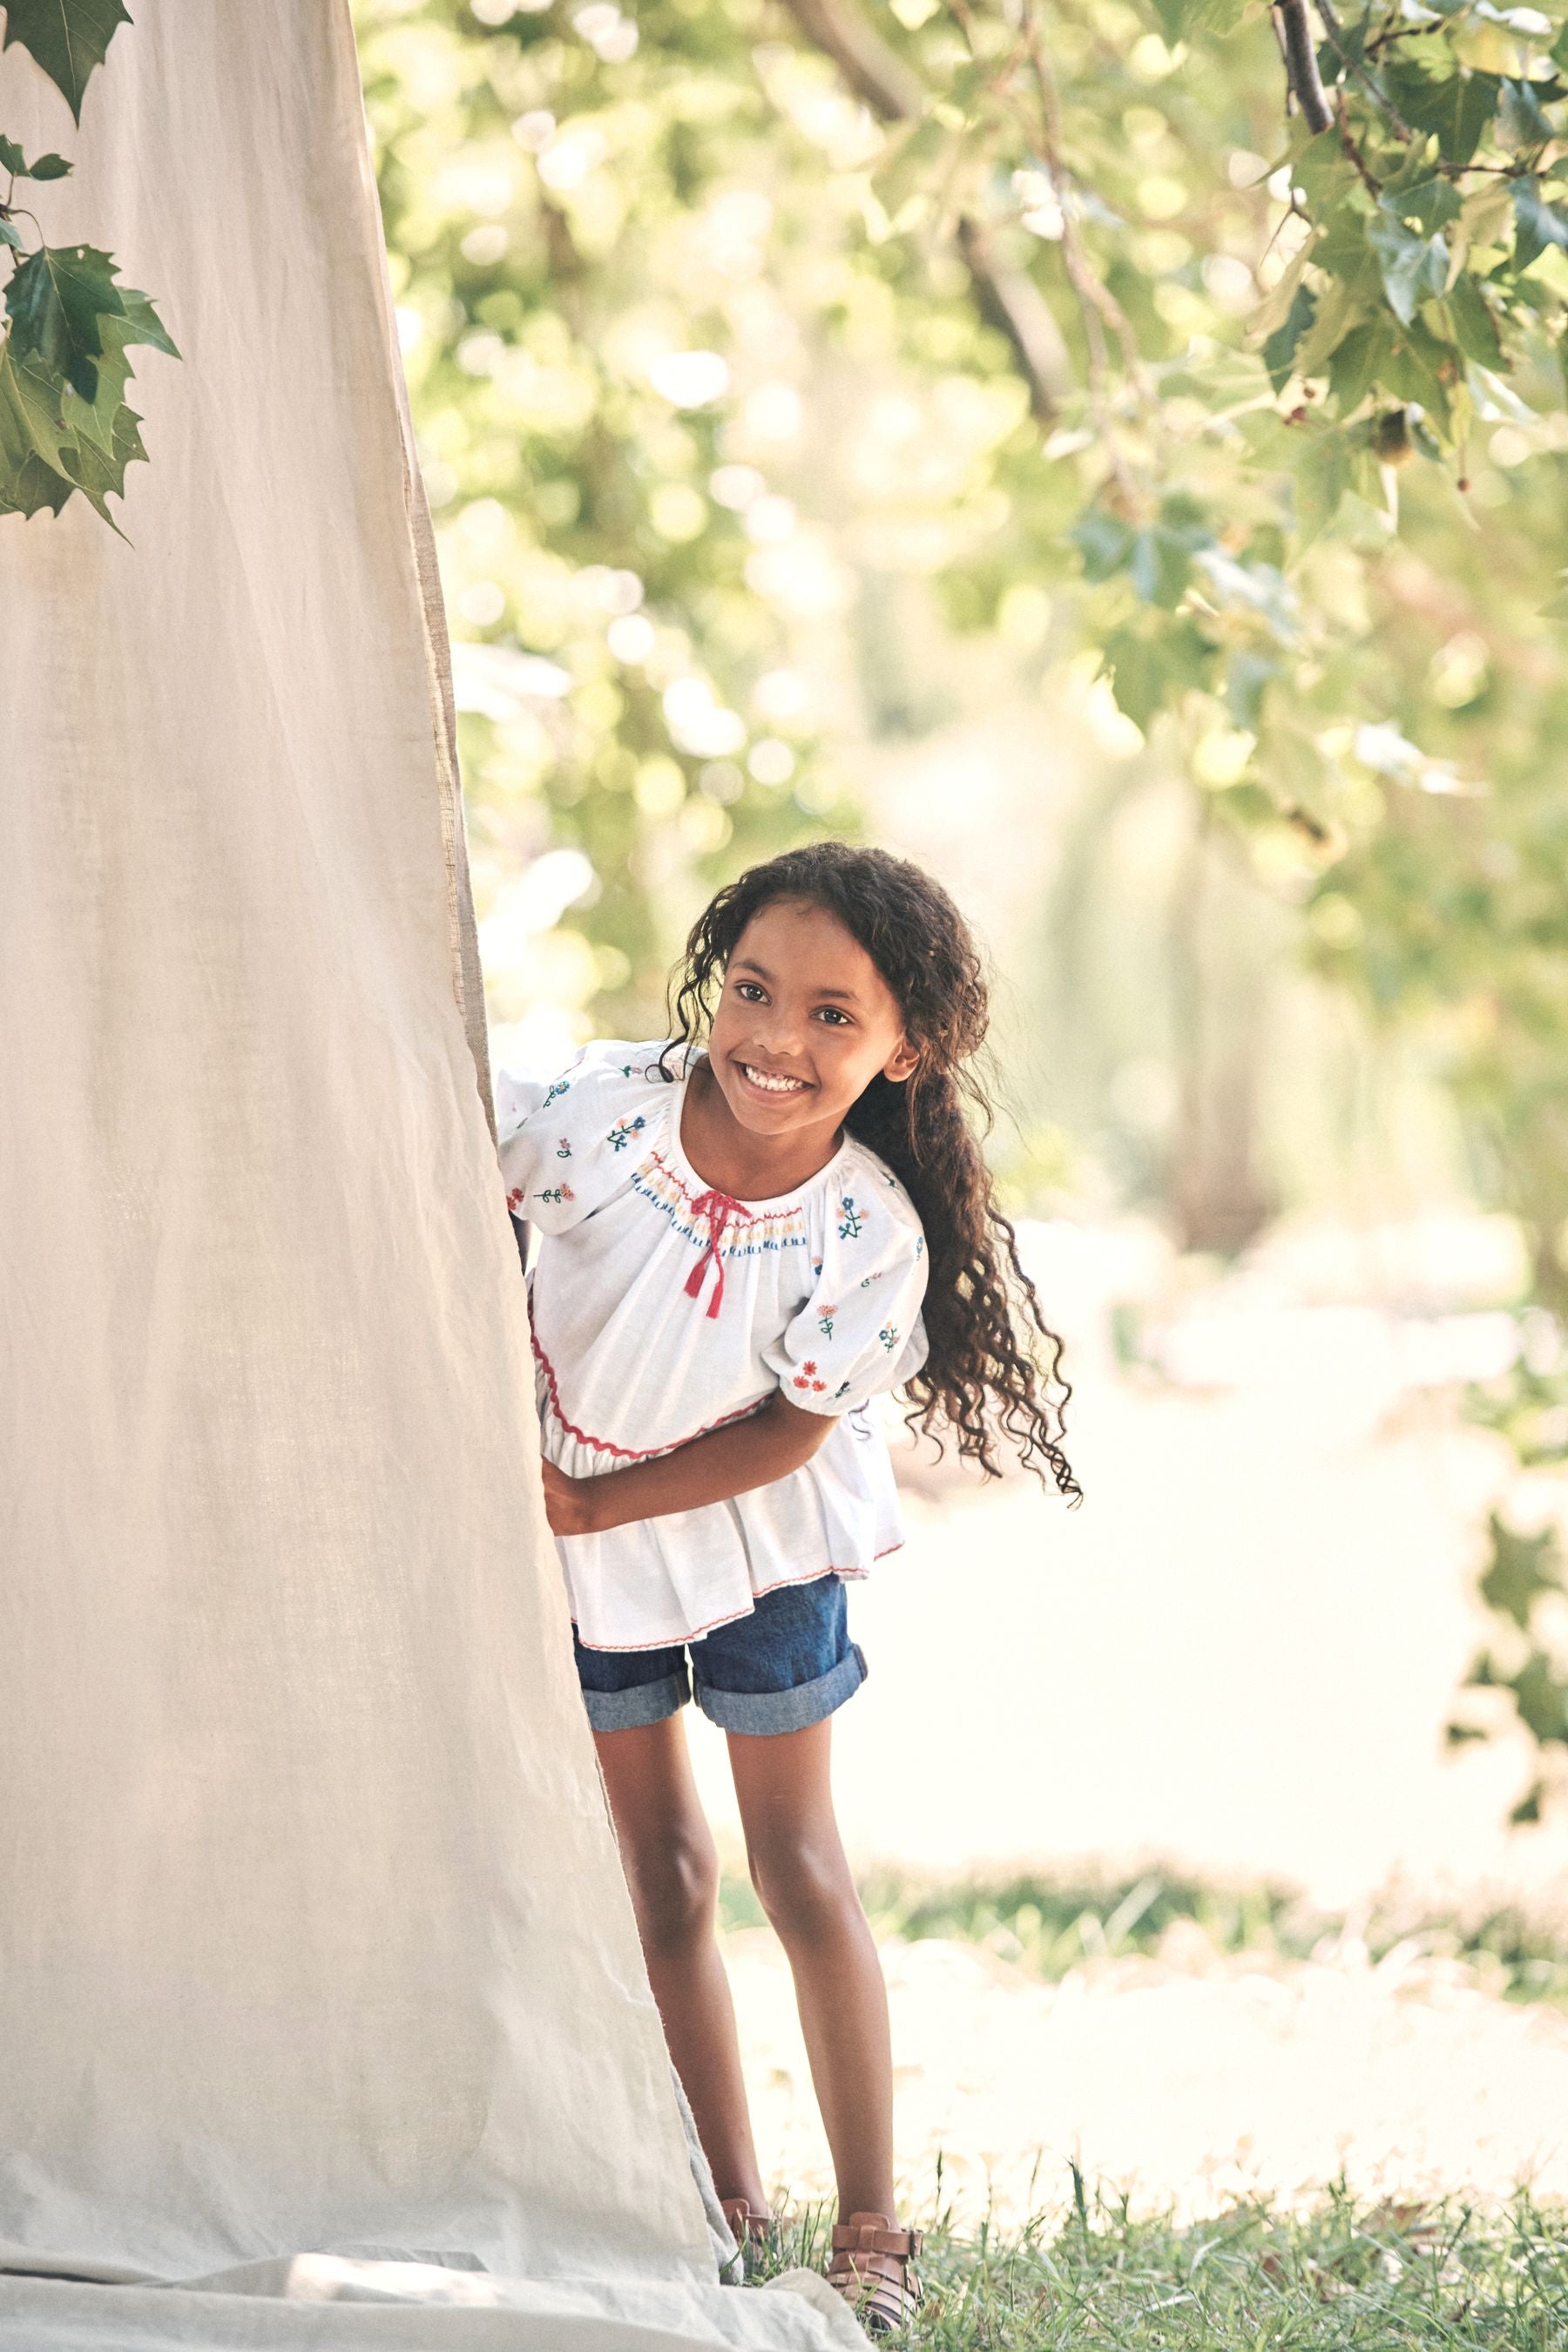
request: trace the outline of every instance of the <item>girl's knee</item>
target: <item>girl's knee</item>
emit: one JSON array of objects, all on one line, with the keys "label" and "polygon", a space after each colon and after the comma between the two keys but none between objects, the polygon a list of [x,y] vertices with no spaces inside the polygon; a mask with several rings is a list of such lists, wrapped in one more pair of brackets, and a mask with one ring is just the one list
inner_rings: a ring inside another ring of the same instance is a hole
[{"label": "girl's knee", "polygon": [[677,1949],[711,1929],[717,1907],[719,1868],[716,1850],[705,1829],[670,1830],[646,1851],[625,1855],[640,1933],[645,1946],[657,1949]]},{"label": "girl's knee", "polygon": [[836,1838],[829,1843],[809,1835],[795,1837],[784,1834],[753,1844],[748,1853],[752,1880],[767,1917],[783,1940],[815,1941],[825,1934],[842,1931],[846,1919],[859,1917],[858,1901],[843,1852]]}]

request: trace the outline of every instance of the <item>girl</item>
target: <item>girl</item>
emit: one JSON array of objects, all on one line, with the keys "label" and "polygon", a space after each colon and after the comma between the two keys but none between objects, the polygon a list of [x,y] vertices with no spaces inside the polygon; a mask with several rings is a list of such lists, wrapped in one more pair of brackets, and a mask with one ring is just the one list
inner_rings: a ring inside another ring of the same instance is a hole
[{"label": "girl", "polygon": [[987,998],[974,946],[952,900],[915,866],[888,855],[826,842],[773,858],[721,891],[691,931],[668,1043],[591,1045],[549,1089],[502,1081],[501,1155],[512,1212],[543,1234],[531,1290],[548,1508],[572,1596],[576,1657],[658,2004],[721,2200],[742,2243],[767,2232],[770,2217],[748,2118],[732,2009],[715,1937],[718,1860],[695,1789],[679,1712],[690,1696],[726,1733],[753,1884],[787,1952],[840,2198],[829,2277],[877,2333],[901,2325],[914,2307],[916,2233],[895,2226],[889,2011],[876,1950],[842,1851],[829,1790],[830,1721],[868,1672],[846,1628],[845,1587],[902,1540],[889,1458],[869,1410],[879,1393],[902,1389],[911,1419],[995,1475],[998,1435],[1077,1497],[1058,1441],[1062,1414],[1033,1358],[1037,1332],[1060,1360],[999,1210],[965,1103],[986,1108],[970,1066],[986,1030]]}]

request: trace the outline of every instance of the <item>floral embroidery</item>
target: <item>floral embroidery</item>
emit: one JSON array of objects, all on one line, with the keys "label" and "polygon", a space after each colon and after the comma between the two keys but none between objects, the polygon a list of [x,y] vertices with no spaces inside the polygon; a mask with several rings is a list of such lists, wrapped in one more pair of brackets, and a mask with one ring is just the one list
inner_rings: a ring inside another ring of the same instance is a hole
[{"label": "floral embroidery", "polygon": [[923,1234],[916,1238],[914,1255],[918,1259],[923,1255],[925,1248],[925,1242]]},{"label": "floral embroidery", "polygon": [[818,1369],[814,1360],[807,1360],[803,1363],[800,1372],[795,1376],[793,1385],[798,1390],[809,1390],[818,1393],[826,1392],[826,1382],[816,1376]]},{"label": "floral embroidery", "polygon": [[819,1328],[825,1337],[831,1339],[833,1334],[834,1319],[838,1310],[835,1305],[825,1304],[819,1307],[818,1314]]},{"label": "floral embroidery", "polygon": [[559,1159],[569,1159],[572,1155],[569,1139],[563,1135],[558,1140],[556,1155]]},{"label": "floral embroidery", "polygon": [[846,1239],[858,1237],[861,1232],[863,1220],[851,1195],[844,1195],[840,1201],[841,1217],[837,1229],[839,1238]]},{"label": "floral embroidery", "polygon": [[514,1187],[507,1193],[507,1203],[510,1211],[520,1213],[525,1203],[525,1196],[521,1187]]},{"label": "floral embroidery", "polygon": [[879,1269],[861,1280],[859,1286],[863,1289],[870,1287],[872,1284],[881,1279],[884,1269]]},{"label": "floral embroidery", "polygon": [[812,1262],[812,1269],[814,1276],[820,1276],[823,1266],[823,1261],[819,1258],[814,1258]]},{"label": "floral embroidery", "polygon": [[835,1401],[847,1393],[850,1386],[849,1380],[845,1380],[834,1393]]},{"label": "floral embroidery", "polygon": [[563,1183],[557,1187],[539,1191],[532,1197],[552,1205],[563,1204],[575,1199],[574,1193],[569,1185]]},{"label": "floral embroidery", "polygon": [[891,1354],[900,1336],[897,1327],[889,1324],[880,1329],[878,1336],[886,1352]]},{"label": "floral embroidery", "polygon": [[541,1106],[542,1110],[548,1108],[552,1102],[567,1094],[570,1089],[569,1081],[564,1077],[552,1083]]},{"label": "floral embroidery", "polygon": [[647,1123],[646,1116],[640,1114],[634,1119],[619,1119],[605,1139],[617,1154],[627,1145],[634,1136],[644,1129]]}]

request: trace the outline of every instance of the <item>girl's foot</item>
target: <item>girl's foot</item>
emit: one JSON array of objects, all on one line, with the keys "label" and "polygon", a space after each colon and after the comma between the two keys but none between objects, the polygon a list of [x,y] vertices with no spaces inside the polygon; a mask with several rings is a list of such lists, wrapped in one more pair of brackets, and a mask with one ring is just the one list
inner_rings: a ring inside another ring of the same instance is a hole
[{"label": "girl's foot", "polygon": [[851,2305],[863,2327],[871,2335],[887,2335],[906,2325],[921,2301],[921,2285],[912,2263],[921,2245],[919,2231],[898,2230],[889,2218],[879,2213],[857,2212],[832,2232],[832,2257],[826,2275],[830,2284]]},{"label": "girl's foot", "polygon": [[742,2198],[721,2200],[724,2218],[737,2243],[740,2260],[745,2275],[750,2275],[758,2255],[770,2241],[775,2226],[771,2214],[758,2212],[751,2207],[748,2199]]}]

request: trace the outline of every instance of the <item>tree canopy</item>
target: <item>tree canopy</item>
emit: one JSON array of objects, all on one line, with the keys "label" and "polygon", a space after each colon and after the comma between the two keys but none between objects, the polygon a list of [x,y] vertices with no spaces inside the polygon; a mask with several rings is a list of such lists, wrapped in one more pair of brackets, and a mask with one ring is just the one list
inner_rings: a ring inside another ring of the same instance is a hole
[{"label": "tree canopy", "polygon": [[[665,961],[697,897],[742,859],[857,814],[834,698],[846,634],[873,667],[880,618],[914,583],[957,629],[997,635],[1037,674],[1045,701],[1071,665],[1099,665],[1121,714],[1296,925],[1302,952],[1386,1032],[1416,1036],[1461,1108],[1477,1191],[1522,1220],[1547,1332],[1568,1303],[1560,1175],[1568,1141],[1562,596],[1568,268],[1568,36],[1561,15],[1479,0],[359,0],[366,84],[416,415],[455,609],[478,862],[521,908],[530,971],[612,1028],[654,1019]],[[1568,1696],[1525,1608],[1478,1676],[1505,1684],[1538,1738],[1568,1745]],[[1545,1340],[1490,1411],[1526,1444],[1563,1446],[1560,1343]],[[920,679],[901,677],[880,718],[918,727]]]}]

